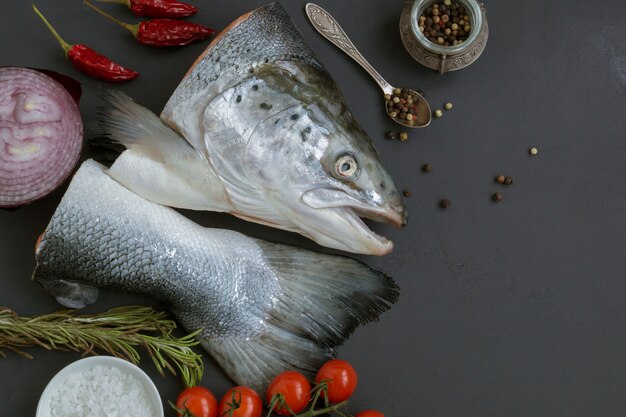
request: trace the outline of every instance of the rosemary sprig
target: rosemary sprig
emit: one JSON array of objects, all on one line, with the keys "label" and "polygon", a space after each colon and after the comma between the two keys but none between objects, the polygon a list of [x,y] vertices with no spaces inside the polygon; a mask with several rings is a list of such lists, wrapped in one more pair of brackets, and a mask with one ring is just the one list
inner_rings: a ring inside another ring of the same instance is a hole
[{"label": "rosemary sprig", "polygon": [[0,306],[0,356],[6,356],[2,349],[9,350],[32,360],[31,355],[21,350],[26,347],[39,346],[49,350],[61,350],[82,351],[84,355],[95,354],[102,351],[137,364],[140,360],[140,354],[134,347],[142,347],[148,352],[160,374],[164,375],[165,368],[174,375],[180,374],[186,387],[195,386],[202,378],[204,366],[201,356],[195,353],[191,348],[199,343],[196,337],[200,334],[201,330],[179,338],[171,334],[176,327],[175,322],[166,318],[168,314],[143,306],[129,306],[114,308],[102,313],[87,315],[76,315],[74,310],[66,310],[48,314],[30,317],[19,317],[14,311]]}]

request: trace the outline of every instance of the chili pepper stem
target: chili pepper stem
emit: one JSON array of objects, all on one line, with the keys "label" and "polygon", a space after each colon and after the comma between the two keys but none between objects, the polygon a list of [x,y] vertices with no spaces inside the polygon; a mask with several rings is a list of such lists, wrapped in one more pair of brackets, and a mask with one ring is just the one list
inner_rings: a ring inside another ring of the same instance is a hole
[{"label": "chili pepper stem", "polygon": [[96,1],[104,3],[108,3],[121,4],[126,6],[129,7],[131,6],[130,0],[96,0]]},{"label": "chili pepper stem", "polygon": [[33,10],[42,20],[60,44],[63,49],[67,55],[72,47],[73,46],[64,41],[54,28],[45,17],[32,2],[31,6]]},{"label": "chili pepper stem", "polygon": [[95,6],[88,1],[84,0],[83,3],[94,10],[98,13],[117,24],[125,28],[131,32],[136,39],[138,36],[138,30],[139,26],[138,24],[134,25],[129,24],[121,21],[108,14]]}]

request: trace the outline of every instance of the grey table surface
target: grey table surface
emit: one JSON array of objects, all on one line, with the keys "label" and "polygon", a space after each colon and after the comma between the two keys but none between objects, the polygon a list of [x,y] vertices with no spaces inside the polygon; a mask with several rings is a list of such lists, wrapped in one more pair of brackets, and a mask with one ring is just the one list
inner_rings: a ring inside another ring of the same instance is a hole
[{"label": "grey table surface", "polygon": [[[314,31],[304,16],[304,0],[285,0],[283,4],[343,91],[350,109],[373,139],[398,186],[413,193],[406,199],[412,219],[402,231],[378,224],[375,229],[396,241],[396,251],[385,257],[360,257],[370,264],[391,274],[402,288],[401,301],[379,322],[359,329],[339,351],[340,357],[352,362],[360,373],[360,384],[351,404],[354,411],[374,407],[393,417],[626,416],[626,121],[626,3],[620,0],[588,1],[486,0],[491,35],[483,56],[469,68],[442,76],[417,64],[402,47],[398,27],[403,2],[374,0],[318,1],[335,15],[364,54],[392,84],[421,88],[434,108],[453,101],[454,109],[425,129],[411,132],[409,142],[387,141],[383,133],[397,128],[382,111],[379,90],[367,74]],[[153,49],[136,44],[130,36],[84,7],[80,0],[40,0],[36,2],[69,42],[86,43],[142,73],[140,78],[119,88],[158,113],[192,62],[206,48],[206,42],[179,49]],[[33,245],[62,196],[63,188],[44,199],[13,212],[0,211],[0,303],[24,315],[52,312],[59,306],[29,277],[34,266]],[[70,74],[82,82],[84,91],[81,109],[89,139],[97,105],[96,82],[74,71],[26,1],[0,0],[0,65],[44,67]],[[0,416],[33,416],[39,396],[52,375],[80,355],[32,349],[32,362],[12,354],[0,360]],[[300,236],[247,223],[223,214],[184,212],[203,225],[233,229],[264,239],[323,250]],[[264,0],[195,0],[201,11],[192,19],[221,30],[241,14],[268,2]],[[144,298],[107,291],[88,312],[131,303],[159,306]],[[174,399],[181,386],[175,377],[160,378],[149,361],[140,365],[152,376],[164,399]],[[220,395],[232,384],[209,358],[203,383]],[[493,182],[494,175],[501,172],[514,177],[514,185],[504,189]],[[121,8],[106,7],[130,22],[135,17]],[[438,200],[446,196],[453,204],[448,210],[438,209]],[[423,163],[432,163],[434,172],[426,175],[419,170]],[[505,198],[495,205],[489,197],[498,190]],[[535,158],[527,154],[532,145],[540,151]]]}]

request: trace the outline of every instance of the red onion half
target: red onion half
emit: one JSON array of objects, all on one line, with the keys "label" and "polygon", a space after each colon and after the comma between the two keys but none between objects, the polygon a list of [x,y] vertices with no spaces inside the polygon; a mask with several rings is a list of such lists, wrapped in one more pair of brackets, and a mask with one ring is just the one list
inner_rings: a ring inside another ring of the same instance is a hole
[{"label": "red onion half", "polygon": [[69,176],[79,159],[82,147],[83,127],[79,109],[73,98],[63,86],[48,76],[36,70],[13,67],[2,67],[0,71],[0,207],[17,207],[31,202],[48,194],[58,187]]}]

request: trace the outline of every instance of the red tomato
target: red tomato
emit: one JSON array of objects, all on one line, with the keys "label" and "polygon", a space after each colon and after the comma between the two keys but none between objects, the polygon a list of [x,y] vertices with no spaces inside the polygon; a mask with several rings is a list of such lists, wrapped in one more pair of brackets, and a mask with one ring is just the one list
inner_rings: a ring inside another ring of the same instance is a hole
[{"label": "red tomato", "polygon": [[377,411],[373,410],[366,410],[357,414],[355,417],[385,417],[385,415]]},{"label": "red tomato", "polygon": [[[276,376],[269,386],[267,391],[266,398],[268,404],[274,395],[279,394],[284,395],[285,403],[296,415],[305,409],[310,399],[310,394],[311,388],[310,384],[304,375],[296,371],[287,371]],[[292,415],[284,406],[278,409],[275,407],[274,411],[281,415]]]},{"label": "red tomato", "polygon": [[331,403],[339,403],[348,400],[356,389],[358,380],[356,372],[352,366],[346,361],[336,359],[326,362],[320,369],[316,377],[316,384],[325,380],[328,388],[328,398]]},{"label": "red tomato", "polygon": [[262,401],[259,395],[251,388],[243,386],[237,386],[230,389],[222,398],[219,405],[219,415],[222,416],[230,417],[229,412],[232,408],[233,411],[232,417],[259,417],[262,415],[263,407]]},{"label": "red tomato", "polygon": [[[216,399],[212,392],[203,387],[195,386],[196,387],[187,388],[180,393],[177,399],[176,404],[177,408],[181,410],[190,412],[197,417],[217,417],[218,408]],[[184,413],[178,412],[178,416],[181,417],[189,415],[188,413]]]}]

